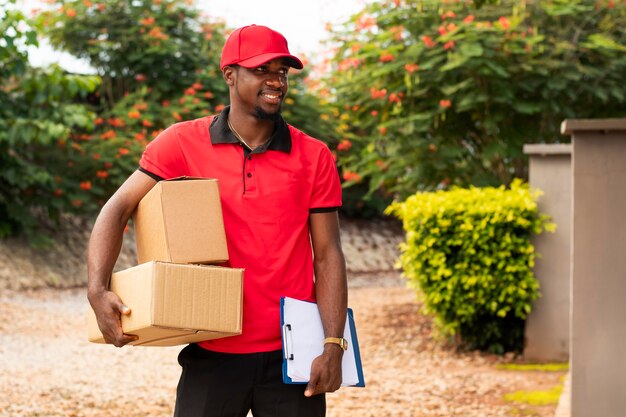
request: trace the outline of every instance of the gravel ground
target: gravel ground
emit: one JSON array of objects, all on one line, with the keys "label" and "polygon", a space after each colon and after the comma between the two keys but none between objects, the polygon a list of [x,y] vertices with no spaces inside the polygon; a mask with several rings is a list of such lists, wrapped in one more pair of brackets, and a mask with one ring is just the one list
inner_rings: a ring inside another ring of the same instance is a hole
[{"label": "gravel ground", "polygon": [[[86,319],[87,305],[84,288],[29,291],[4,290],[0,296],[0,393],[0,417],[56,417],[123,416],[128,417],[171,416],[179,370],[176,357],[182,347],[126,347],[121,349],[88,343],[86,339]],[[452,416],[475,417],[518,416],[553,417],[556,406],[534,406],[509,403],[503,400],[503,395],[514,391],[548,389],[558,384],[564,373],[515,372],[497,369],[497,364],[515,360],[476,353],[459,353],[434,341],[431,335],[431,321],[420,314],[414,291],[404,287],[397,276],[378,281],[372,276],[351,280],[350,304],[354,311],[362,355],[366,388],[344,388],[328,397],[329,417],[363,416],[390,417]]]}]

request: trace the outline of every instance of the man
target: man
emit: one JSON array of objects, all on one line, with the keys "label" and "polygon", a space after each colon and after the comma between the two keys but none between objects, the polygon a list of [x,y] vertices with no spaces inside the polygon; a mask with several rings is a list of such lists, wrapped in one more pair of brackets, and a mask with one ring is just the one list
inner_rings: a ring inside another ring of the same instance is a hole
[{"label": "man", "polygon": [[[160,180],[183,176],[218,178],[231,267],[245,268],[243,326],[242,335],[188,345],[179,355],[182,372],[177,391],[175,417],[246,416],[250,409],[255,416],[325,416],[325,393],[337,390],[341,383],[342,340],[347,304],[347,291],[345,261],[340,242],[337,210],[341,203],[341,188],[333,159],[327,146],[285,123],[279,112],[288,89],[287,80],[290,67],[301,69],[303,63],[289,52],[286,38],[268,27],[252,25],[235,30],[225,43],[220,64],[224,79],[230,89],[230,105],[218,115],[175,124],[167,129],[146,148],[139,167],[104,206],[95,223],[90,240],[88,256],[88,297],[106,341],[120,347],[134,340],[134,336],[122,333],[119,314],[130,314],[130,310],[107,286],[120,249],[124,227],[140,200]],[[306,386],[282,384],[279,302],[281,295],[317,302],[326,336],[322,354],[313,361],[310,381]]]}]

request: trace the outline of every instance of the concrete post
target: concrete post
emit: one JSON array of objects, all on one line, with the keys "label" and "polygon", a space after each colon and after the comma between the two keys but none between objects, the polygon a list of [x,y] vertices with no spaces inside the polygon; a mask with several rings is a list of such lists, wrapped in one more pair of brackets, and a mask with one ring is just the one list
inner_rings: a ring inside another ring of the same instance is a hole
[{"label": "concrete post", "polygon": [[533,238],[533,244],[539,256],[535,261],[534,272],[540,284],[541,297],[534,303],[533,309],[526,322],[524,356],[527,360],[541,362],[561,362],[569,360],[570,316],[570,292],[571,216],[572,193],[571,178],[571,144],[535,144],[524,146],[524,153],[529,154],[529,183],[532,188],[540,189],[543,193],[538,202],[539,212],[550,215],[557,228],[555,233],[543,233]]},{"label": "concrete post", "polygon": [[623,417],[626,409],[626,159],[626,119],[608,119],[604,120],[564,120],[561,133],[572,136],[573,211],[571,349],[572,402],[571,407],[571,417]]}]

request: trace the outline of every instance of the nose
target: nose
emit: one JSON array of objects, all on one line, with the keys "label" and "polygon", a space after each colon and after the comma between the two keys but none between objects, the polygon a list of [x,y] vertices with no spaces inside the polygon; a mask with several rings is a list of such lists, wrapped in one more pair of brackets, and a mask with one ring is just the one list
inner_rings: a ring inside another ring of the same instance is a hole
[{"label": "nose", "polygon": [[286,84],[286,79],[282,74],[278,73],[270,73],[265,81],[267,85],[276,88],[283,88]]}]

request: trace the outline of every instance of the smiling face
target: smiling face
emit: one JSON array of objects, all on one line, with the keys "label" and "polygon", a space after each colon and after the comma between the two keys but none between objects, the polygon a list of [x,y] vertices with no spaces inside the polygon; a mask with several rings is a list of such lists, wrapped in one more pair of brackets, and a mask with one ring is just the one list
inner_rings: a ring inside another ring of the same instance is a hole
[{"label": "smiling face", "polygon": [[284,59],[275,59],[257,67],[247,68],[239,66],[233,67],[225,67],[224,76],[227,82],[231,87],[231,104],[233,108],[237,108],[254,115],[260,119],[271,119],[280,113],[281,107],[288,90],[288,78],[289,66]]}]

